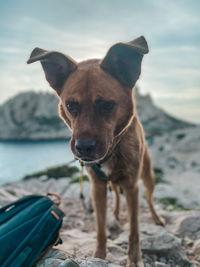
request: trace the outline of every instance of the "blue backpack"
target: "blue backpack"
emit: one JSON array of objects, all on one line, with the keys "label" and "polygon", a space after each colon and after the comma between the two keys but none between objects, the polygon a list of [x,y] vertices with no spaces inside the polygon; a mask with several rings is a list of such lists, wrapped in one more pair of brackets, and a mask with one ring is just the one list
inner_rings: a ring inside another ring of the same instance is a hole
[{"label": "blue backpack", "polygon": [[[59,236],[59,230],[62,224],[64,214],[57,206],[60,202],[60,197],[58,203],[53,202],[51,199],[45,196],[35,195],[31,195],[22,198],[0,209],[0,267],[30,267],[54,245],[61,243]],[[58,195],[51,193],[48,195],[53,195],[59,197]]]}]

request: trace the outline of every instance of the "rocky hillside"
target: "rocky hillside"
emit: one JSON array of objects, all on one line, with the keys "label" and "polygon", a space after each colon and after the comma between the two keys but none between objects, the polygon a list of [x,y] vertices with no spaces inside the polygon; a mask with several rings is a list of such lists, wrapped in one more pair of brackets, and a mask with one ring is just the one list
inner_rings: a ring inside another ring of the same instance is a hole
[{"label": "rocky hillside", "polygon": [[58,116],[57,108],[58,102],[57,98],[53,94],[45,93],[25,92],[27,93],[22,93],[9,100],[4,104],[0,108],[0,140],[27,140],[58,139],[62,139],[70,136],[69,131],[63,122]]},{"label": "rocky hillside", "polygon": [[163,110],[157,107],[154,103],[150,95],[149,94],[143,95],[142,96],[137,88],[136,87],[135,94],[135,95],[137,110],[138,115],[142,123],[145,130],[146,136],[151,136],[163,134],[163,133],[171,131],[178,129],[181,129],[193,126],[193,124],[191,124],[182,120],[174,118],[174,117],[168,114]]},{"label": "rocky hillside", "polygon": [[[57,107],[58,101],[55,95],[47,93],[26,92],[20,94],[9,100],[7,102],[0,106],[0,140],[28,140],[51,139],[62,139],[70,136],[70,133],[63,122],[57,115]],[[135,95],[136,97],[137,111],[140,118],[145,129],[147,136],[157,135],[168,131],[191,126],[193,125],[174,118],[155,106],[150,96],[148,95],[141,95],[137,89]]]}]

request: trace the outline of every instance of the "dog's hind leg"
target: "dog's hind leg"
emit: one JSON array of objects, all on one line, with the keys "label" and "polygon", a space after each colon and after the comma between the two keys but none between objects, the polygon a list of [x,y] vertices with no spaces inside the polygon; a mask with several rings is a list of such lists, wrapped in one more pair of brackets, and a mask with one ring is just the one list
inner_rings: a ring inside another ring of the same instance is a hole
[{"label": "dog's hind leg", "polygon": [[113,213],[116,219],[119,220],[119,216],[120,204],[120,187],[115,184],[111,183],[111,186],[114,193],[114,200]]},{"label": "dog's hind leg", "polygon": [[146,197],[150,210],[152,214],[153,219],[156,224],[165,226],[165,220],[162,216],[158,215],[157,211],[155,210],[153,198],[153,193],[155,185],[154,180],[154,175],[151,164],[151,160],[146,146],[143,160],[143,167],[141,175],[141,177],[146,188]]}]

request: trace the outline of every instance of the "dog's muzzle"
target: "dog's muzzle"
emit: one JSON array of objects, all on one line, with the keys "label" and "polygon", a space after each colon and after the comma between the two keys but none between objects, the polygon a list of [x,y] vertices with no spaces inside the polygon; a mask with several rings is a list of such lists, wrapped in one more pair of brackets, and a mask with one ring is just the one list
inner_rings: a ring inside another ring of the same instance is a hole
[{"label": "dog's muzzle", "polygon": [[76,140],[75,143],[75,149],[77,156],[84,160],[84,159],[90,161],[88,160],[93,160],[94,156],[95,156],[96,146],[96,141],[92,140]]}]

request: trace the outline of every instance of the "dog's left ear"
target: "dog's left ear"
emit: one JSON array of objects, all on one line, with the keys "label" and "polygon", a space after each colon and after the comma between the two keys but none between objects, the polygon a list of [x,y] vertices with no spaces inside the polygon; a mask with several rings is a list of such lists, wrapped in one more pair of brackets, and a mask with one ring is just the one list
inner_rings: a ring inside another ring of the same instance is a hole
[{"label": "dog's left ear", "polygon": [[122,84],[125,86],[132,88],[135,84],[139,77],[141,70],[141,64],[143,55],[149,52],[148,46],[145,38],[142,36],[130,42],[126,43],[118,43],[112,46],[105,57],[102,61],[100,65],[102,69],[110,74]]}]

